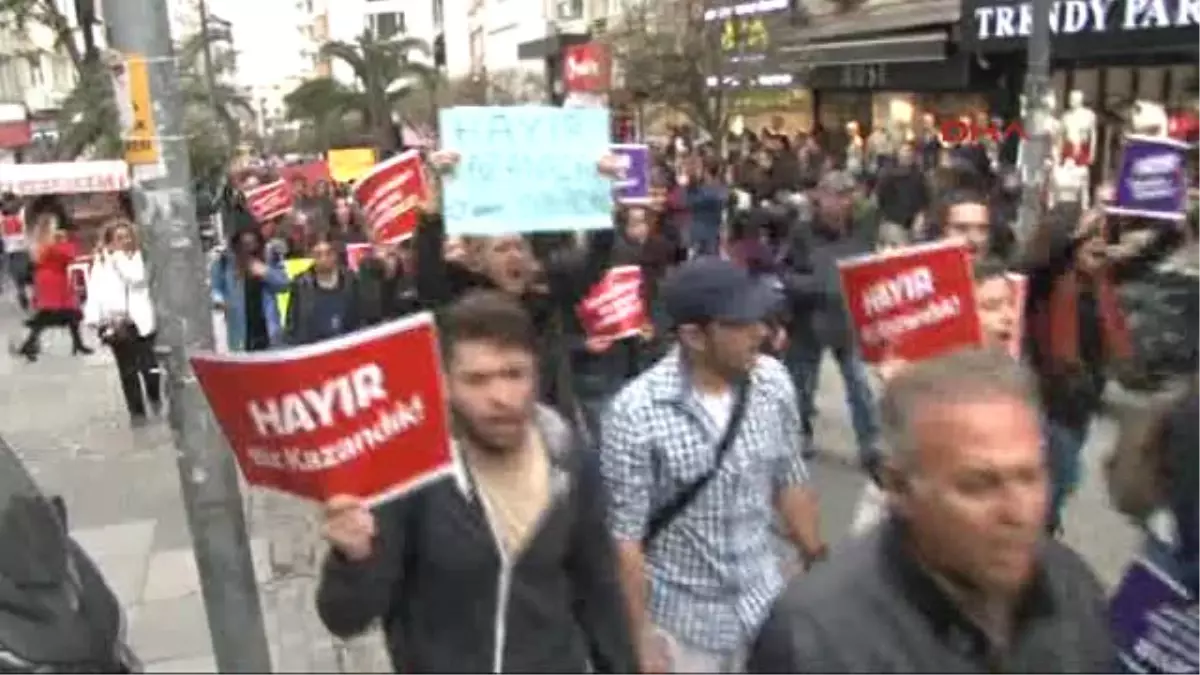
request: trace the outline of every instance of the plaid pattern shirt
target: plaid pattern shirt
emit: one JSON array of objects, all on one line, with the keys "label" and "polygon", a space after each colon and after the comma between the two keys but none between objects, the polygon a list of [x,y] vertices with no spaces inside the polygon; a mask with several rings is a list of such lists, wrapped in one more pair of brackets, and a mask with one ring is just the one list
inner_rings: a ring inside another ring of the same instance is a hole
[{"label": "plaid pattern shirt", "polygon": [[[751,374],[744,419],[717,475],[657,538],[645,553],[650,587],[648,608],[652,622],[693,647],[725,653],[745,647],[756,633],[784,585],[778,541],[772,530],[776,512],[774,496],[784,487],[802,483],[808,478],[801,454],[801,429],[794,386],[782,363],[761,355]],[[614,400],[602,424],[601,465],[610,500],[610,528],[619,540],[640,541],[650,516],[714,465],[716,446],[723,432],[697,401],[682,366],[678,347],[651,368],[628,385]]]}]

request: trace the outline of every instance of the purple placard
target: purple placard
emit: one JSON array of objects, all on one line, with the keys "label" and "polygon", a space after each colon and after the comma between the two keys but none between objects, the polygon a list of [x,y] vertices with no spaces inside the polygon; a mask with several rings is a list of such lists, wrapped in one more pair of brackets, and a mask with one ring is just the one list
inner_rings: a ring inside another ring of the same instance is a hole
[{"label": "purple placard", "polygon": [[650,200],[650,155],[649,146],[642,144],[612,144],[610,148],[612,153],[622,158],[624,162],[621,178],[615,181],[614,188],[617,201],[622,204],[647,204]]},{"label": "purple placard", "polygon": [[1186,165],[1185,153],[1189,145],[1174,139],[1134,135],[1126,135],[1116,189],[1116,197],[1114,203],[1106,208],[1108,213],[1180,221],[1185,218],[1188,193],[1185,169]]},{"label": "purple placard", "polygon": [[1189,598],[1187,591],[1163,570],[1145,558],[1139,558],[1131,562],[1110,604],[1110,620],[1121,669],[1125,673],[1197,673],[1200,667],[1197,649],[1200,636],[1196,601]]}]

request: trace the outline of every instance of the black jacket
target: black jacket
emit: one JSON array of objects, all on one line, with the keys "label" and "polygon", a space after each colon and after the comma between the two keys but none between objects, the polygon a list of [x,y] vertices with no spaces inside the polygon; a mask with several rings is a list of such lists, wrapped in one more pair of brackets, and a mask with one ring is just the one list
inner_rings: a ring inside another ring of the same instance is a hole
[{"label": "black jacket", "polygon": [[[310,269],[295,278],[292,282],[284,327],[284,339],[286,344],[293,345],[310,344],[333,336],[318,335],[312,323],[312,314],[315,308],[317,293],[326,292],[318,288],[315,273]],[[353,276],[347,270],[340,270],[337,291],[341,295],[344,306],[339,334],[351,332],[361,327],[357,311],[356,286]]]},{"label": "black jacket", "polygon": [[538,407],[538,422],[551,458],[551,504],[521,555],[506,563],[466,466],[458,462],[453,475],[376,509],[377,533],[374,557],[363,563],[352,563],[334,553],[326,559],[317,598],[318,615],[333,634],[345,637],[361,633],[376,619],[382,619],[390,655],[396,672],[633,673],[636,665],[616,569],[615,548],[605,526],[605,505],[595,455],[580,449],[564,421],[547,408]]},{"label": "black jacket", "polygon": [[884,219],[910,229],[915,216],[928,207],[930,202],[929,190],[924,174],[915,167],[898,167],[884,171],[879,180],[876,193],[877,200]]},{"label": "black jacket", "polygon": [[791,302],[793,321],[792,334],[813,339],[817,345],[837,349],[853,347],[853,329],[843,295],[838,268],[838,261],[873,253],[877,230],[875,222],[855,222],[847,234],[835,235],[815,223],[797,222],[792,230],[789,250],[780,277],[786,294]]},{"label": "black jacket", "polygon": [[[571,418],[575,417],[575,402],[571,390],[570,352],[584,342],[575,307],[608,268],[615,237],[614,230],[597,230],[591,234],[586,252],[563,248],[541,258],[545,276],[544,290],[527,291],[520,299],[539,328],[539,381],[542,388],[541,399]],[[417,259],[416,284],[419,299],[426,308],[436,311],[471,289],[495,287],[489,279],[443,257],[447,231],[443,218],[437,214],[424,214],[414,238]]]},{"label": "black jacket", "polygon": [[361,261],[357,276],[356,313],[361,326],[369,326],[405,316],[424,309],[418,296],[416,284],[411,278],[402,274],[389,275],[382,261],[373,256],[367,256]]}]

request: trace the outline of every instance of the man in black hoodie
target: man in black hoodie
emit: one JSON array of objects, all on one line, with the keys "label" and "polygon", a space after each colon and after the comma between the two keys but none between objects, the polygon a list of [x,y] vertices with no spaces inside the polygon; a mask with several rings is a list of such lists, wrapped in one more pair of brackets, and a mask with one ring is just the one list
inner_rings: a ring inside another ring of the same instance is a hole
[{"label": "man in black hoodie", "polygon": [[880,176],[876,192],[876,196],[879,208],[885,220],[900,225],[911,234],[912,225],[916,216],[929,206],[930,200],[929,189],[924,174],[916,164],[914,148],[909,144],[904,144],[900,149],[897,159],[897,165],[884,170]]},{"label": "man in black hoodie", "polygon": [[392,663],[397,672],[501,672],[630,673],[636,665],[617,578],[614,543],[606,534],[603,489],[594,455],[579,447],[564,419],[536,403],[537,335],[529,316],[514,298],[497,291],[471,291],[439,317],[450,409],[455,420],[453,475],[372,510],[354,497],[334,497],[326,506],[324,531],[333,549],[324,566],[317,601],[319,615],[332,633],[345,637],[363,632],[375,619],[382,619]]}]

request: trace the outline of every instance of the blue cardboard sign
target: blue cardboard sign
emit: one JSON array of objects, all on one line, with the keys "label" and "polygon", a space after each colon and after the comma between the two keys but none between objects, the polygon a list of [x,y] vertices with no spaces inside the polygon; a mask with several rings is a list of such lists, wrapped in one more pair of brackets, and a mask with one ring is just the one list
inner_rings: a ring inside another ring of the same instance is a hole
[{"label": "blue cardboard sign", "polygon": [[1185,219],[1188,194],[1188,185],[1186,175],[1186,153],[1188,144],[1172,139],[1137,135],[1126,135],[1116,189],[1115,203],[1105,208],[1108,213],[1179,221]]},{"label": "blue cardboard sign", "polygon": [[442,146],[462,156],[452,175],[443,180],[443,209],[448,235],[490,235],[600,229],[611,227],[612,191],[610,180],[597,172],[597,163],[609,150],[610,121],[607,109],[536,106],[458,107],[442,111],[439,116]]},{"label": "blue cardboard sign", "polygon": [[1110,604],[1111,627],[1118,651],[1120,671],[1128,673],[1200,673],[1198,651],[1200,634],[1196,601],[1169,573],[1147,557],[1139,557],[1130,564]]}]

